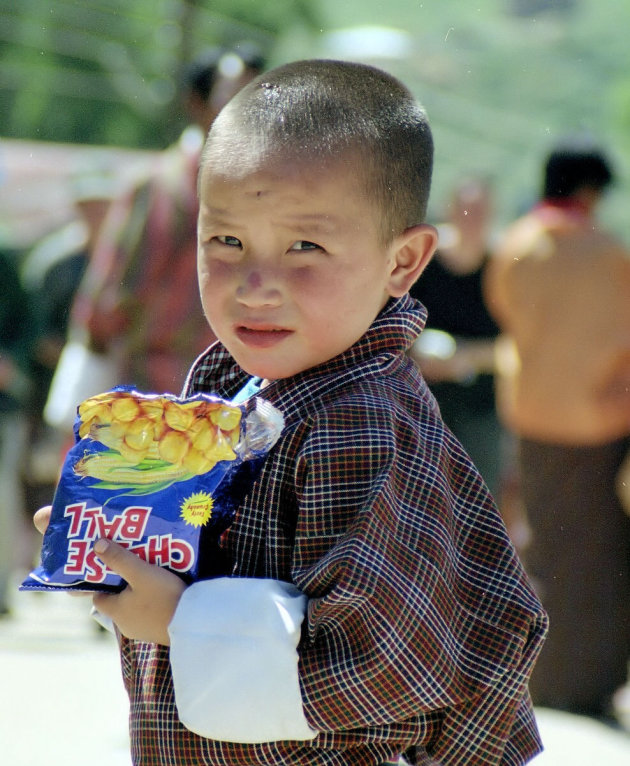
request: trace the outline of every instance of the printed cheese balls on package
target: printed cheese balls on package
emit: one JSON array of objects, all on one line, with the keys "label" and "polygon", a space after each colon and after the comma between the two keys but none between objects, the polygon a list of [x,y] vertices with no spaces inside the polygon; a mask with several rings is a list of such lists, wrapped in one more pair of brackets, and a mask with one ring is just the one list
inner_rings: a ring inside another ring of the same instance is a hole
[{"label": "printed cheese balls on package", "polygon": [[66,456],[53,501],[50,524],[43,538],[41,563],[21,584],[21,590],[75,589],[97,591],[120,591],[125,581],[105,567],[93,551],[93,543],[102,536],[118,542],[151,563],[167,567],[189,582],[200,577],[200,538],[215,540],[230,525],[235,513],[235,498],[244,496],[253,481],[252,472],[239,469],[258,463],[278,439],[284,424],[280,412],[263,399],[256,399],[256,407],[245,416],[245,408],[206,394],[184,399],[168,395],[149,395],[121,387],[86,400],[79,406],[75,430],[75,443]]}]

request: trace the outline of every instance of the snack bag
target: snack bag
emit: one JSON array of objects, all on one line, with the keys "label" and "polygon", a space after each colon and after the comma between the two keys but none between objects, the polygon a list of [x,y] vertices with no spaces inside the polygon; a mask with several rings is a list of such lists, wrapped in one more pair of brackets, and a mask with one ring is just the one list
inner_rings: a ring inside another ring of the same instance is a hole
[{"label": "snack bag", "polygon": [[122,386],[88,399],[79,406],[75,427],[75,443],[66,456],[53,501],[50,524],[43,538],[41,564],[21,583],[20,590],[72,589],[117,592],[125,586],[123,579],[106,568],[91,549],[100,536],[112,539],[150,562],[167,567],[190,583],[199,576],[199,546],[202,532],[216,538],[230,525],[235,513],[234,497],[245,493],[250,486],[230,487],[234,481],[242,483],[244,462],[260,458],[276,443],[283,426],[282,414],[265,400],[256,399],[256,408],[243,418],[245,409],[213,396],[199,395],[186,399],[165,395],[147,395]]}]

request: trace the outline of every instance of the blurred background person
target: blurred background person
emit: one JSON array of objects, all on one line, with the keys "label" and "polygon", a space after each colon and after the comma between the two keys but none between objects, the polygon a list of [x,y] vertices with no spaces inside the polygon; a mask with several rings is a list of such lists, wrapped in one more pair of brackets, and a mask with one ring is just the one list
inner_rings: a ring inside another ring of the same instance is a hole
[{"label": "blurred background person", "polygon": [[613,177],[610,161],[599,148],[570,142],[553,150],[546,160],[541,202],[507,229],[490,263],[487,276],[487,301],[504,335],[499,367],[498,406],[503,423],[517,435],[521,491],[533,540],[524,558],[550,617],[550,632],[530,684],[535,704],[598,717],[610,715],[612,694],[626,682],[630,645],[630,519],[623,511],[615,491],[615,478],[630,443],[630,266],[629,252],[596,222],[596,208]]},{"label": "blurred background person", "polygon": [[482,275],[488,257],[493,213],[491,186],[485,179],[472,177],[464,180],[455,187],[447,208],[447,221],[438,225],[440,239],[438,248],[432,260],[410,292],[425,305],[428,311],[427,327],[411,350],[411,355],[420,367],[439,404],[444,420],[466,449],[494,496],[498,497],[500,468],[501,430],[496,413],[494,391],[494,342],[500,331],[485,305],[482,287]]},{"label": "blurred background person", "polygon": [[[19,270],[21,285],[30,306],[32,325],[29,358],[32,383],[28,400],[28,445],[24,476],[27,507],[36,509],[50,500],[58,477],[60,452],[65,438],[45,421],[44,412],[54,374],[65,345],[70,316],[70,308],[85,271],[107,209],[119,190],[120,182],[103,173],[79,173],[70,184],[72,199],[76,213],[76,217],[43,237],[21,257]],[[69,428],[74,419],[75,404],[69,411]]]},{"label": "blurred background person", "polygon": [[25,290],[31,298],[34,313],[35,335],[35,346],[32,353],[34,363],[38,368],[39,387],[37,405],[42,409],[46,396],[46,392],[65,342],[70,318],[70,308],[85,271],[108,207],[116,196],[119,184],[106,176],[94,172],[74,178],[71,187],[76,217],[35,244],[23,257],[20,269],[20,279]]},{"label": "blurred background person", "polygon": [[12,577],[23,553],[23,543],[31,533],[26,531],[25,505],[22,480],[24,475],[28,426],[27,410],[32,388],[29,359],[33,326],[28,299],[19,280],[17,257],[14,253],[0,249],[0,371],[0,617],[8,615],[14,583]]},{"label": "blurred background person", "polygon": [[229,50],[208,50],[188,68],[183,89],[183,99],[190,122],[177,143],[164,151],[149,176],[127,195],[113,203],[108,213],[74,303],[69,336],[88,344],[90,351],[109,357],[117,369],[117,382],[129,384],[146,391],[179,393],[187,370],[194,358],[214,340],[203,314],[196,284],[196,228],[198,208],[196,186],[198,163],[205,136],[213,120],[225,103],[244,85],[263,70],[265,60],[257,46],[244,42]]}]

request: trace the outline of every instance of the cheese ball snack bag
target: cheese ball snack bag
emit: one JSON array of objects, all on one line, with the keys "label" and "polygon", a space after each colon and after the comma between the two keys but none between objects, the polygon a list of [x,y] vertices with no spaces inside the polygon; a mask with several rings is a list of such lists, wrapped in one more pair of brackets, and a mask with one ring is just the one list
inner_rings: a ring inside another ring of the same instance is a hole
[{"label": "cheese ball snack bag", "polygon": [[255,409],[246,416],[244,407],[204,394],[185,399],[167,395],[151,395],[120,387],[90,398],[79,406],[75,428],[75,443],[66,456],[53,500],[50,524],[43,538],[41,564],[21,583],[20,590],[63,590],[119,591],[126,585],[120,576],[106,569],[91,549],[100,536],[112,539],[150,562],[167,567],[190,583],[200,576],[200,542],[202,531],[206,540],[216,538],[230,525],[235,513],[236,498],[246,493],[254,478],[244,479],[244,462],[257,463],[275,443],[283,427],[282,415],[265,400],[257,398]]}]

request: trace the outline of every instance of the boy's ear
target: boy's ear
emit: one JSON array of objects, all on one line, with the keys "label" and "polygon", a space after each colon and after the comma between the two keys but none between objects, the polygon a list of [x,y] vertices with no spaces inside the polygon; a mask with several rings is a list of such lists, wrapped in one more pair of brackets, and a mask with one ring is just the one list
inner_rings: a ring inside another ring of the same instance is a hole
[{"label": "boy's ear", "polygon": [[437,246],[438,240],[438,233],[435,227],[428,224],[420,224],[407,229],[392,242],[391,249],[393,265],[388,286],[388,293],[393,297],[400,297],[408,291],[428,264]]}]

